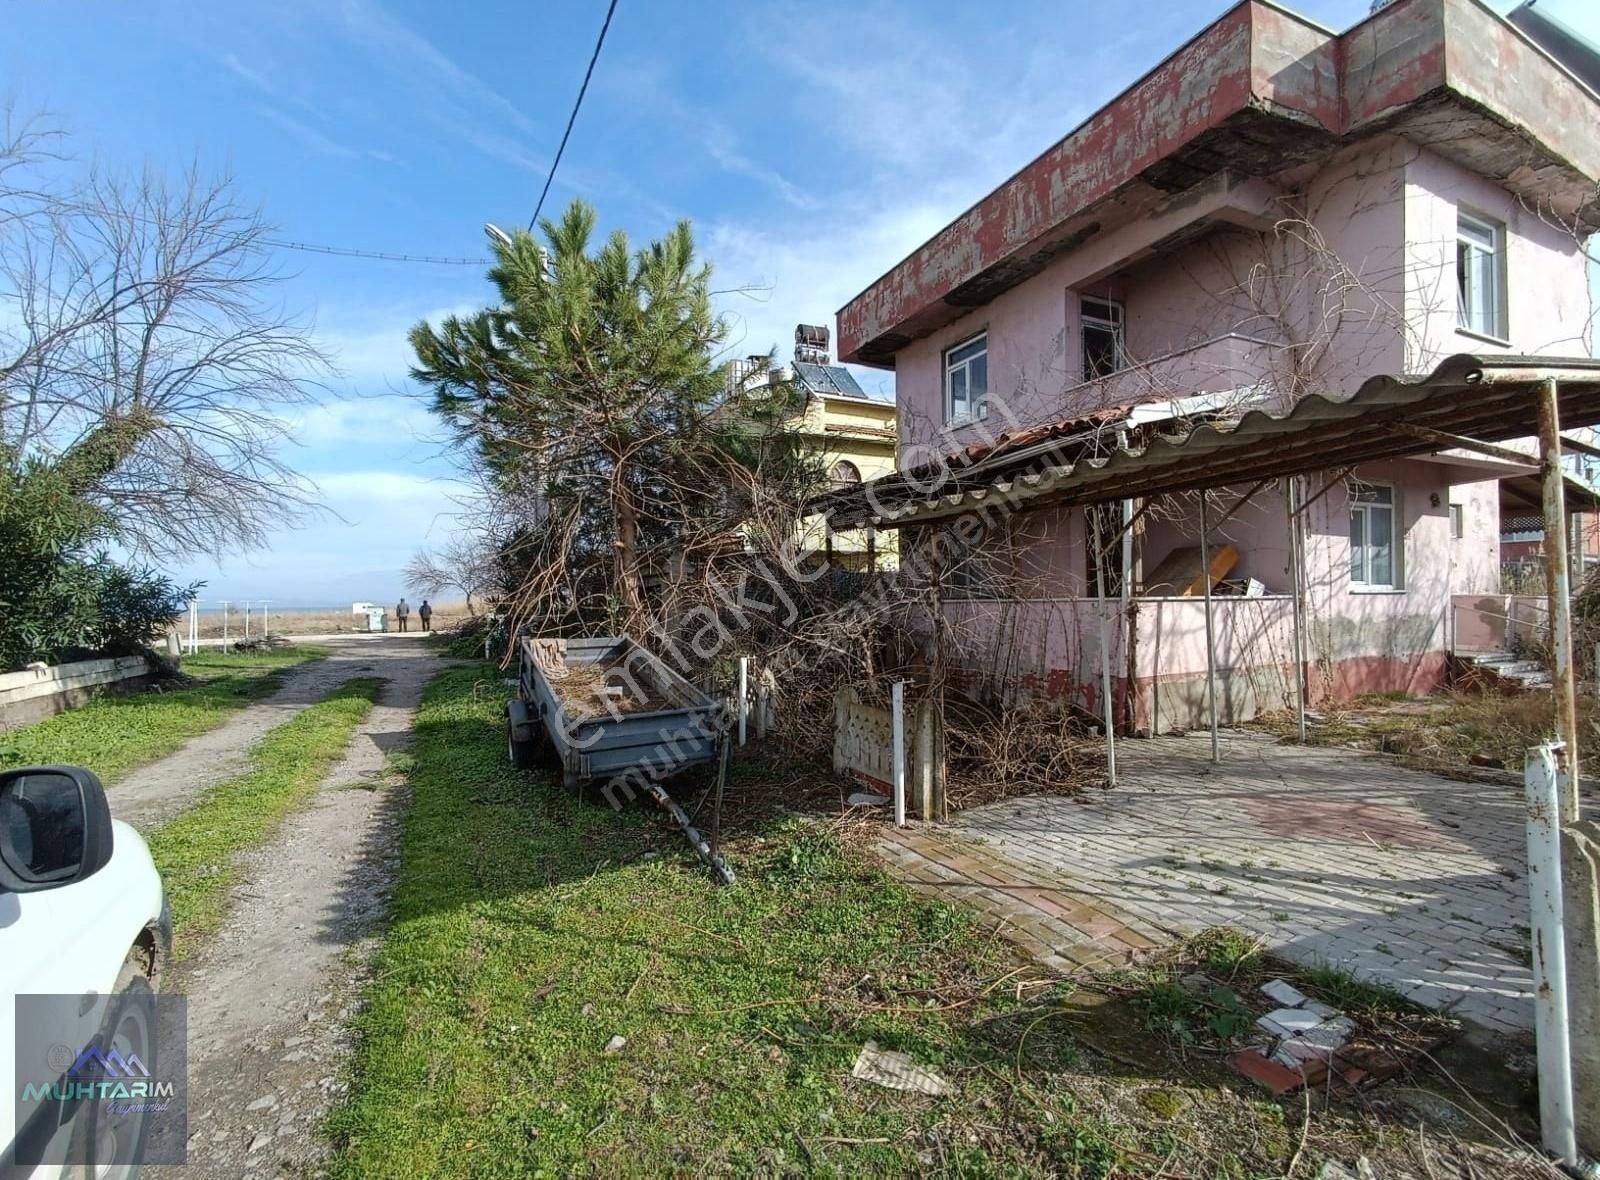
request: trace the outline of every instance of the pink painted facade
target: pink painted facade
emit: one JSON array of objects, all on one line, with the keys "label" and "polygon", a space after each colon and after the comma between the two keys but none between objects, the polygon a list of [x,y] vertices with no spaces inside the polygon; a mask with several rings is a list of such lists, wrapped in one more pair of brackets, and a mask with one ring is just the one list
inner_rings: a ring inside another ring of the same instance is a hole
[{"label": "pink painted facade", "polygon": [[[1467,0],[1401,0],[1340,37],[1265,4],[1246,0],[839,312],[842,355],[895,369],[902,469],[1016,429],[1105,409],[1210,394],[1223,402],[1351,389],[1372,374],[1426,371],[1457,352],[1589,355],[1590,298],[1583,240],[1596,221],[1600,104],[1502,21]],[[1047,693],[1099,711],[1103,632],[1124,721],[1140,728],[1194,725],[1204,716],[1205,639],[1202,602],[1139,583],[1176,548],[1197,544],[1197,501],[1190,495],[1149,513],[1136,531],[1134,591],[1126,601],[1090,599],[1086,514],[1074,506],[1025,511],[983,544],[996,579],[946,610],[972,678],[999,690]],[[1445,675],[1456,598],[1499,591],[1499,477],[1525,470],[1461,450],[1357,468],[1354,479],[1389,489],[1398,570],[1389,589],[1353,583],[1349,484],[1330,471],[1304,477],[1308,675],[1314,699],[1373,691],[1427,692]],[[1291,704],[1294,679],[1287,514],[1280,489],[1266,488],[1217,532],[1239,555],[1229,578],[1257,582],[1265,594],[1219,598],[1216,610],[1220,714],[1229,721]],[[1462,216],[1492,227],[1500,260],[1493,335],[1458,327],[1458,233]],[[978,421],[950,420],[945,370],[954,350],[979,337],[987,346],[987,415]],[[1087,381],[1083,300],[1114,301],[1122,316],[1121,371]],[[1269,164],[1248,147],[1268,134],[1276,145]],[[1218,491],[1218,515],[1246,492]],[[1510,68],[1527,75],[1515,88],[1503,83]]]}]

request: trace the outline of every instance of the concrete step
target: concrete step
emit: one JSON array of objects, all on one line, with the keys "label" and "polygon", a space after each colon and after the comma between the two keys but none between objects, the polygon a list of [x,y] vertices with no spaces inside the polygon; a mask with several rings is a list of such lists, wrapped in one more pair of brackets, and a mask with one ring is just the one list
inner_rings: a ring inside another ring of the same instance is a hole
[{"label": "concrete step", "polygon": [[1524,659],[1511,652],[1500,650],[1479,651],[1462,651],[1457,653],[1459,657],[1503,679],[1515,683],[1522,688],[1539,688],[1548,687],[1552,681],[1541,663]]}]

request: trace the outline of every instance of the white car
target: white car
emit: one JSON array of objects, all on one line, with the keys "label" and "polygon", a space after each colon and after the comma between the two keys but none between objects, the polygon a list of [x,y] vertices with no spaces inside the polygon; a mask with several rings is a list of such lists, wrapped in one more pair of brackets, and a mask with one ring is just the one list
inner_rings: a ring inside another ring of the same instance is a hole
[{"label": "white car", "polygon": [[[119,1104],[95,1098],[98,1077],[126,1078],[136,1097],[151,1088],[148,1077],[159,1056],[154,995],[171,949],[171,925],[161,880],[145,842],[134,828],[111,818],[103,788],[91,771],[70,767],[37,767],[0,772],[0,1146],[0,1175],[133,1175],[149,1129],[149,1112],[116,1112]],[[18,996],[75,996],[70,1002],[24,999],[24,1027],[17,1027]],[[138,1058],[138,1070],[106,1065]]]}]

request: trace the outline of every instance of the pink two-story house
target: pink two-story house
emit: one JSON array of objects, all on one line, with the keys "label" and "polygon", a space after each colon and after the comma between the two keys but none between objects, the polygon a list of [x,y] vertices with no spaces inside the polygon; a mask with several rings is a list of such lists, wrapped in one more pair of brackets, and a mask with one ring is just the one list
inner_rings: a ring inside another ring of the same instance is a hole
[{"label": "pink two-story house", "polygon": [[[1454,354],[1590,357],[1591,298],[1585,240],[1600,223],[1600,97],[1515,28],[1473,0],[1399,0],[1340,35],[1262,0],[1244,0],[933,237],[838,312],[841,360],[896,372],[901,476],[935,467],[951,454],[994,456],[1053,436],[1117,438],[1133,426],[1352,390],[1374,374],[1424,374]],[[942,609],[965,676],[1000,692],[1049,693],[1099,712],[1107,678],[1127,726],[1162,729],[1204,720],[1206,653],[1202,600],[1193,591],[1199,500],[1193,492],[1154,504],[1051,504],[988,521],[948,574]],[[1499,592],[1502,481],[1534,470],[1505,452],[1419,437],[1414,455],[1297,476],[1307,683],[1313,700],[1372,691],[1425,692],[1442,682],[1464,605]],[[1223,721],[1292,704],[1295,679],[1287,490],[1282,483],[1213,490],[1214,658]]]}]

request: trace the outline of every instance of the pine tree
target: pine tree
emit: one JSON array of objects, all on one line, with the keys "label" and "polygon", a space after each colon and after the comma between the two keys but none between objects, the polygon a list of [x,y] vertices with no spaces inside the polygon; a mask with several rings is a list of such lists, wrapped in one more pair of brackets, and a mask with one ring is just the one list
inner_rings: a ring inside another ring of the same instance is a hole
[{"label": "pine tree", "polygon": [[645,572],[651,554],[684,550],[736,522],[754,484],[765,478],[806,479],[798,446],[771,437],[753,454],[747,419],[716,412],[726,395],[724,373],[714,358],[728,331],[712,307],[709,265],[698,260],[687,221],[635,253],[620,230],[592,250],[597,215],[587,204],[574,200],[558,222],[543,221],[544,246],[526,230],[495,243],[496,262],[489,275],[500,297],[496,305],[468,317],[448,317],[436,328],[421,322],[409,335],[418,360],[412,374],[432,390],[433,408],[477,459],[488,484],[523,509],[499,514],[528,568],[521,598],[524,617],[553,614],[551,604],[626,626],[644,623],[649,613]]}]

